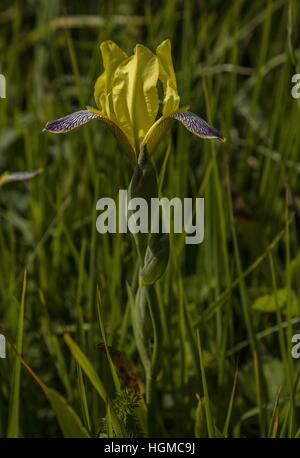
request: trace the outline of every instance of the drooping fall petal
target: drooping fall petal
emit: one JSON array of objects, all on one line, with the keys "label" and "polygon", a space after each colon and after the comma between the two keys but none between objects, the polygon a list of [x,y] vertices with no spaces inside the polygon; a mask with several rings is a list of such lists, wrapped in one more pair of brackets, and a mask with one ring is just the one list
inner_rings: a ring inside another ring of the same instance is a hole
[{"label": "drooping fall petal", "polygon": [[54,133],[58,133],[56,134],[67,132],[80,126],[94,119],[100,118],[100,116],[87,110],[80,110],[70,114],[52,121],[49,121],[44,127],[43,131],[48,131]]}]

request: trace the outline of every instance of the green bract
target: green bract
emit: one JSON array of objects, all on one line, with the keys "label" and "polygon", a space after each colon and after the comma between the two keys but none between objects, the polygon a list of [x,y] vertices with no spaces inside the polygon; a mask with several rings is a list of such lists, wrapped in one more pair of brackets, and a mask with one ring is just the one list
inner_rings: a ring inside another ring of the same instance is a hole
[{"label": "green bract", "polygon": [[0,188],[6,184],[11,182],[28,180],[34,177],[39,174],[44,170],[40,169],[38,170],[26,172],[18,172],[10,173],[6,172],[0,175]]},{"label": "green bract", "polygon": [[[104,71],[98,78],[95,85],[94,96],[97,108],[88,107],[64,117],[47,123],[44,130],[56,133],[66,132],[93,119],[102,120],[110,129],[117,138],[130,157],[133,163],[137,163],[138,156],[143,146],[147,145],[147,149],[150,155],[162,137],[175,120],[179,121],[190,131],[202,138],[216,138],[221,141],[225,140],[224,136],[215,128],[211,126],[201,118],[183,108],[179,108],[180,98],[177,91],[176,79],[171,56],[171,45],[169,40],[165,40],[156,48],[156,55],[143,45],[136,45],[133,56],[129,56],[112,41],[105,41],[100,45],[104,67]],[[163,88],[163,99],[160,107],[158,92],[159,81]]]}]

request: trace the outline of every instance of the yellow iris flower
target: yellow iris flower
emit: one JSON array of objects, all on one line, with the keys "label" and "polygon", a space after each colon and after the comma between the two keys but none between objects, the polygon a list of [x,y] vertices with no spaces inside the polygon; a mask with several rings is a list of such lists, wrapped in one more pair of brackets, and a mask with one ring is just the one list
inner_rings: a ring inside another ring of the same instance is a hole
[{"label": "yellow iris flower", "polygon": [[6,184],[11,182],[22,181],[28,180],[34,177],[43,172],[43,168],[38,170],[27,172],[18,172],[10,173],[6,172],[0,175],[0,188]]},{"label": "yellow iris flower", "polygon": [[[104,67],[104,71],[95,82],[94,95],[97,108],[89,107],[53,121],[47,123],[44,130],[56,133],[62,133],[73,129],[94,119],[102,120],[112,131],[128,154],[133,163],[137,163],[138,157],[143,146],[147,146],[147,151],[151,154],[167,130],[175,120],[180,121],[191,132],[202,138],[215,138],[221,141],[225,141],[225,137],[215,128],[198,116],[179,106],[180,98],[177,91],[176,78],[171,55],[171,45],[169,40],[165,40],[156,48],[156,55],[143,45],[136,45],[133,56],[128,57],[126,53],[112,41],[105,41],[100,45]],[[159,84],[161,84],[163,95],[161,104],[159,100]]]}]

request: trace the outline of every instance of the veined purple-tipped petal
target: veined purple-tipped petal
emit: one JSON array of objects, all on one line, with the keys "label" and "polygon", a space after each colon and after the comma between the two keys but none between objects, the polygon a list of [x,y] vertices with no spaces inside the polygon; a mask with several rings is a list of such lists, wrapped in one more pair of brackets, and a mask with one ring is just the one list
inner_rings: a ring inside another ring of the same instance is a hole
[{"label": "veined purple-tipped petal", "polygon": [[56,134],[67,132],[88,122],[94,119],[99,119],[100,117],[97,113],[92,113],[87,110],[80,110],[68,115],[58,119],[48,122],[42,131],[48,131],[54,133],[58,133]]},{"label": "veined purple-tipped petal", "polygon": [[38,175],[43,172],[43,169],[27,172],[23,172],[5,173],[4,174],[0,176],[0,187],[6,184],[11,182],[28,180]]},{"label": "veined purple-tipped petal", "polygon": [[184,112],[180,112],[169,115],[175,119],[181,122],[189,131],[202,138],[207,139],[211,139],[215,138],[221,141],[225,142],[225,137],[214,127],[210,125],[204,120],[200,117],[193,113],[188,111]]}]

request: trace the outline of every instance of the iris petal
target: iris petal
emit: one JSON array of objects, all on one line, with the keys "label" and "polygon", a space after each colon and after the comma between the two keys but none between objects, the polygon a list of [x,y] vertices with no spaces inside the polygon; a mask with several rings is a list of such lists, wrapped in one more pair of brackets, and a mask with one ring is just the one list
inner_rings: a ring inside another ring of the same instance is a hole
[{"label": "iris petal", "polygon": [[122,129],[127,135],[135,149],[138,155],[143,138],[154,122],[158,112],[158,96],[156,87],[159,74],[159,66],[157,58],[149,49],[141,45],[137,45],[134,51],[134,55],[123,61],[116,70],[114,77],[112,92],[114,107],[118,123]]},{"label": "iris petal", "polygon": [[[157,47],[155,56],[148,48],[137,44],[133,56],[129,56],[110,40],[100,44],[104,67],[104,73],[98,77],[95,86],[95,98],[98,109],[87,107],[87,110],[81,110],[47,123],[44,130],[55,133],[67,132],[94,119],[99,119],[106,124],[128,154],[132,162],[136,164],[140,150],[146,145],[150,155],[176,119],[180,122],[192,133],[203,139],[217,139],[221,141],[225,141],[223,134],[194,113],[187,111],[187,107],[179,109],[179,96],[177,91],[176,78],[172,61],[170,40],[166,40]],[[157,81],[162,81],[164,93],[162,104],[162,116],[156,120],[159,107]]]},{"label": "iris petal", "polygon": [[81,110],[70,114],[61,118],[48,122],[42,131],[47,131],[53,133],[58,133],[56,134],[67,132],[76,128],[94,119],[97,119],[105,123],[120,143],[129,156],[130,160],[134,163],[136,163],[136,157],[135,153],[126,136],[118,126],[118,125],[108,118],[103,114],[99,111],[88,106],[88,110]]},{"label": "iris petal", "polygon": [[156,121],[151,127],[147,133],[143,141],[143,145],[146,145],[149,153],[152,154],[157,145],[172,126],[175,120],[179,121],[192,133],[204,139],[217,139],[220,141],[225,141],[225,137],[214,127],[210,125],[200,117],[190,111],[186,111],[186,108],[182,108],[168,116],[163,116]]},{"label": "iris petal", "polygon": [[180,98],[178,94],[177,88],[176,77],[173,65],[171,51],[171,44],[170,40],[165,40],[157,47],[156,52],[158,58],[159,64],[159,79],[162,81],[164,89],[163,109],[162,113],[164,117],[178,110]]},{"label": "iris petal", "polygon": [[0,176],[0,187],[7,183],[18,181],[21,181],[28,180],[40,174],[44,170],[40,169],[38,170],[27,172],[23,172],[5,173],[1,175]]}]

